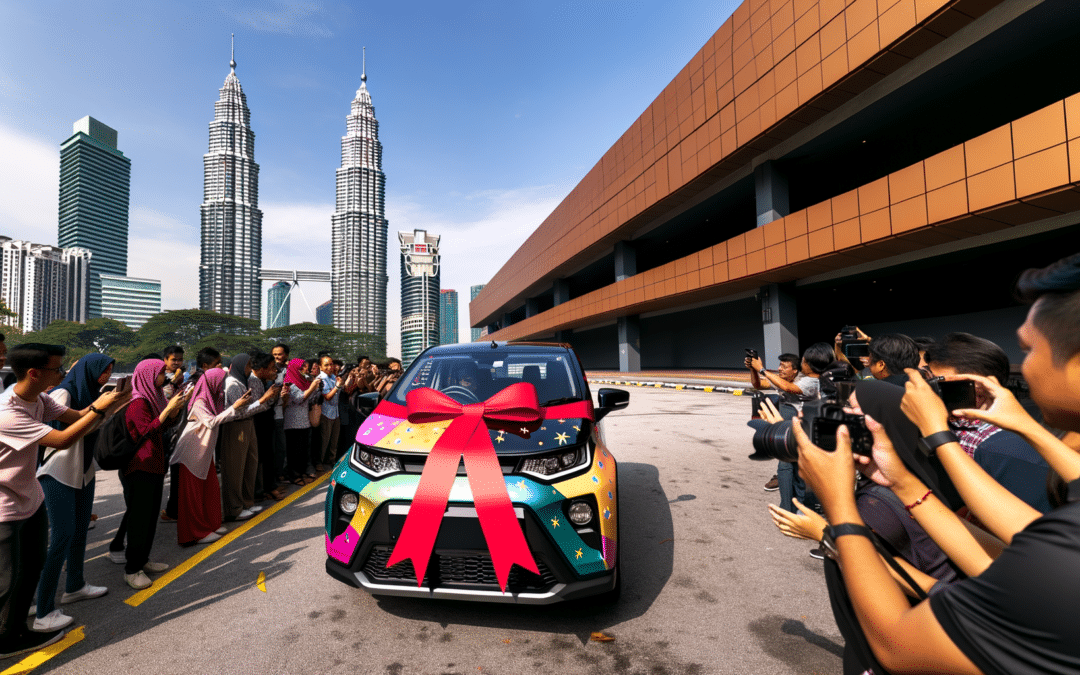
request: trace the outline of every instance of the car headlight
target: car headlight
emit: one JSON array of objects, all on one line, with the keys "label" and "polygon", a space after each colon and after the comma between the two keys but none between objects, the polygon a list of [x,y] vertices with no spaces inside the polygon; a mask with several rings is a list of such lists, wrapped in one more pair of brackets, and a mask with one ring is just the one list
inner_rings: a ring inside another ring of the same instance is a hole
[{"label": "car headlight", "polygon": [[529,474],[546,479],[556,477],[576,470],[590,461],[590,454],[586,445],[577,448],[565,449],[549,454],[530,457],[523,460],[518,469],[519,473]]},{"label": "car headlight", "polygon": [[358,496],[356,493],[349,491],[344,491],[339,498],[339,509],[345,514],[350,515],[354,513],[358,506]]},{"label": "car headlight", "polygon": [[399,459],[375,451],[368,446],[357,443],[354,447],[352,454],[353,463],[366,473],[376,477],[402,471],[403,467]]}]

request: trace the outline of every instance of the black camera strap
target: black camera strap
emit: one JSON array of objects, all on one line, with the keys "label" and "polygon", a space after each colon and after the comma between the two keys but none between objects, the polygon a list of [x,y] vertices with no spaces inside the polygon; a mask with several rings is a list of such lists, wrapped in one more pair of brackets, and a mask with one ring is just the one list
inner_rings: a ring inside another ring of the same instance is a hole
[{"label": "black camera strap", "polygon": [[871,539],[879,553],[890,567],[905,581],[915,595],[920,601],[928,598],[927,593],[914,580],[906,570],[896,561],[896,557],[904,558],[890,543],[879,536],[871,530],[872,534]]}]

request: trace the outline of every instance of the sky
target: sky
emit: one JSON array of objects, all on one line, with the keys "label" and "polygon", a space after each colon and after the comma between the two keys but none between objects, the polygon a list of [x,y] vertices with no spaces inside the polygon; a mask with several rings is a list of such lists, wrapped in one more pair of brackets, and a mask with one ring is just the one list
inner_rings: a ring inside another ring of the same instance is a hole
[{"label": "sky", "polygon": [[[367,82],[380,126],[389,228],[387,354],[400,353],[400,275],[396,232],[423,229],[442,236],[442,288],[458,290],[460,340],[468,340],[469,286],[487,282],[738,6],[733,0],[666,3],[625,0],[573,2],[370,3],[298,2],[23,2],[0,0],[0,235],[56,245],[60,147],[77,119],[90,115],[118,131],[118,147],[131,161],[128,275],[162,280],[163,309],[197,308],[202,165],[214,103],[229,71],[230,34],[235,34],[237,72],[251,111],[263,222],[263,268],[330,271],[330,223],[345,120],[360,82],[362,46],[367,48]],[[329,299],[329,284],[307,283],[292,301],[292,322],[314,320],[313,308]]]}]

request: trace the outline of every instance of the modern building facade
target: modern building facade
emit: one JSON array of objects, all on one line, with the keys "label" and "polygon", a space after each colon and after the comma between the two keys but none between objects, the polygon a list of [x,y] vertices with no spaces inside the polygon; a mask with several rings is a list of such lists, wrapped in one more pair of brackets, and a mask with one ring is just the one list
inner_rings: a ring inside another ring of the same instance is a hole
[{"label": "modern building facade", "polygon": [[102,310],[103,316],[122,322],[132,329],[137,331],[151,317],[161,312],[161,281],[148,279],[102,274],[101,278],[102,294]]},{"label": "modern building facade", "polygon": [[454,344],[459,342],[458,315],[458,295],[456,290],[446,289],[440,291],[440,310],[440,344]]},{"label": "modern building facade", "polygon": [[201,207],[200,309],[259,320],[261,304],[261,211],[258,207],[258,181],[259,167],[254,158],[255,136],[250,127],[250,115],[245,96],[235,72],[236,62],[234,57],[216,105],[214,119],[209,126],[209,150],[204,156],[204,195]]},{"label": "modern building facade", "polygon": [[401,338],[402,362],[406,367],[426,348],[440,344],[439,308],[440,304],[440,261],[439,246],[440,236],[430,234],[422,229],[412,232],[398,232],[400,255],[401,277]]},{"label": "modern building facade", "polygon": [[290,325],[291,296],[290,292],[291,284],[284,281],[278,281],[267,290],[267,305],[266,328],[276,328]]},{"label": "modern building facade", "polygon": [[[486,335],[486,326],[479,328],[470,328],[470,337],[472,342],[476,342],[482,337]],[[476,298],[486,285],[483,284],[479,284],[470,286],[470,301],[475,300]]]},{"label": "modern building facade", "polygon": [[0,237],[0,298],[17,316],[4,318],[2,323],[18,327],[24,332],[41,330],[54,320],[64,320],[85,323],[88,319],[90,287],[90,263],[93,253],[87,249],[76,247],[64,249],[57,247]]},{"label": "modern building facade", "polygon": [[871,335],[893,332],[939,337],[950,331],[967,331],[998,342],[1016,363],[1022,358],[1013,335],[1026,310],[1011,298],[1010,287],[1018,272],[1075,252],[1080,228],[1080,72],[1067,68],[1080,26],[1080,4],[1043,1],[1019,3],[994,0],[800,0],[792,2],[745,1],[536,230],[470,305],[472,327],[489,327],[495,339],[557,339],[571,342],[587,367],[632,370],[654,368],[741,367],[745,347],[759,349],[773,369],[779,355],[832,339],[844,324],[857,324]]},{"label": "modern building facade", "polygon": [[371,97],[366,87],[366,64],[346,122],[347,131],[341,142],[341,165],[336,172],[336,207],[331,219],[332,233],[331,296],[334,301],[334,325],[342,331],[370,333],[384,339],[386,334],[387,258],[388,222],[385,217],[384,191],[386,178],[382,171],[382,148],[378,135],[379,130]]},{"label": "modern building facade", "polygon": [[321,325],[333,325],[333,314],[334,304],[333,300],[329,300],[316,307],[315,313],[316,317],[316,322]]},{"label": "modern building facade", "polygon": [[76,247],[92,251],[93,257],[90,267],[89,316],[93,318],[102,316],[100,274],[127,275],[129,200],[131,161],[117,147],[118,136],[117,131],[88,115],[74,123],[73,134],[61,144],[60,165],[58,244],[61,249]]}]

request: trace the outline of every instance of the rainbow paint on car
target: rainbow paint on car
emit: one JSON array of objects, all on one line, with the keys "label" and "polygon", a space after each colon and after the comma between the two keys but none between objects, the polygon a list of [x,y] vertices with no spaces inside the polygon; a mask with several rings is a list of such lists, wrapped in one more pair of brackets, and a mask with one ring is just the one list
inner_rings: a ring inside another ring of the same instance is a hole
[{"label": "rainbow paint on car", "polygon": [[[410,560],[385,568],[387,553],[396,543],[401,523],[419,487],[424,461],[451,422],[447,421],[416,423],[374,411],[360,427],[353,450],[335,466],[325,510],[327,571],[338,579],[377,594],[451,598],[540,604],[604,593],[613,599],[618,595],[618,493],[616,461],[604,443],[600,425],[585,417],[542,419],[526,425],[488,424],[488,435],[502,468],[504,485],[541,576],[514,566],[506,592],[491,583],[490,560],[480,539],[470,481],[460,468],[450,488],[446,511],[423,583],[418,585]],[[493,388],[524,378],[514,368],[513,359],[539,360],[546,375],[536,384],[539,391],[565,367],[573,380],[571,390],[587,402],[591,397],[576,357],[566,345],[500,345],[497,352],[484,353],[475,345],[441,347],[426,351],[412,366],[397,386],[408,388],[438,382],[437,369],[462,363],[462,355],[479,354],[478,364],[491,355]],[[361,461],[361,453],[395,469],[382,476]],[[625,407],[626,392],[606,390],[622,395],[611,410]],[[341,508],[343,500],[354,511],[349,514]],[[430,377],[416,376],[426,367]],[[597,409],[600,418],[610,410]],[[593,517],[582,525],[586,513]]]}]

